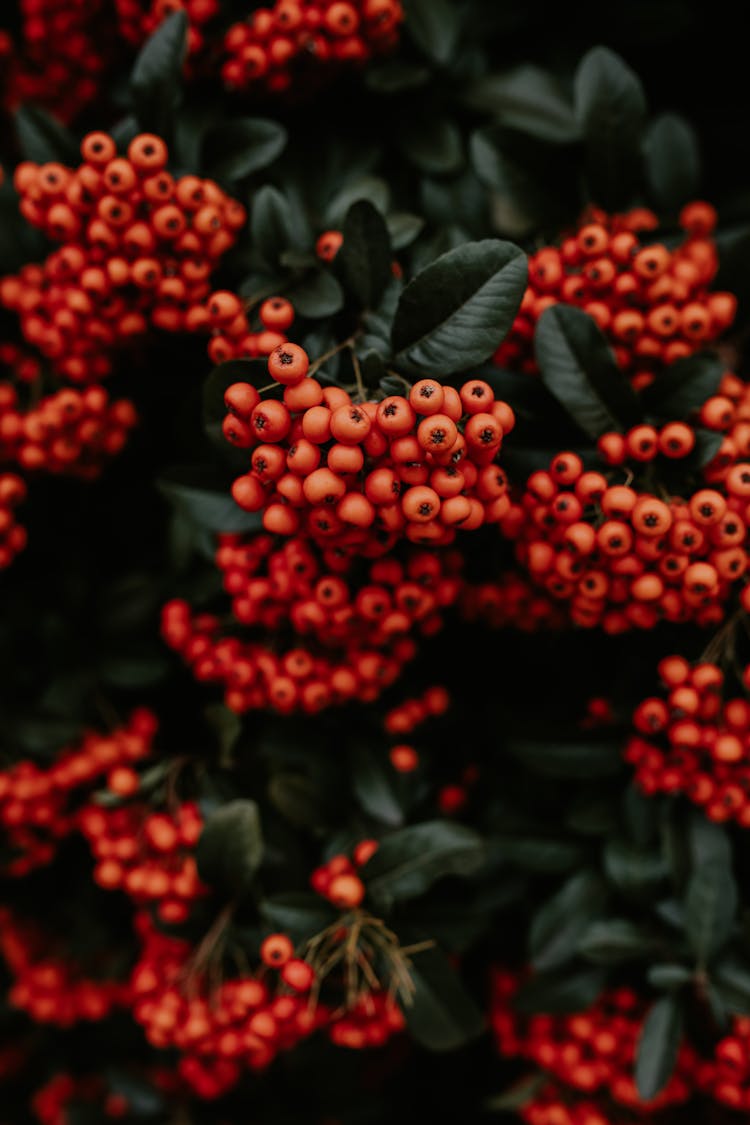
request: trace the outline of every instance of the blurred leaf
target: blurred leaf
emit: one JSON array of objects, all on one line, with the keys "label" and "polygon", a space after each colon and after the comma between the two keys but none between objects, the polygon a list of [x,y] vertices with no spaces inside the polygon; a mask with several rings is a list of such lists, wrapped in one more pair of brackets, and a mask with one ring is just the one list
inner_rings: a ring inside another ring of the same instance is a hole
[{"label": "blurred leaf", "polygon": [[606,885],[596,872],[584,870],[571,877],[562,886],[533,916],[529,931],[529,949],[531,962],[537,971],[559,968],[577,952],[580,939],[592,921],[600,915],[606,899]]},{"label": "blurred leaf", "polygon": [[261,514],[243,511],[235,503],[230,493],[228,484],[212,471],[204,468],[176,467],[165,472],[157,481],[157,487],[166,499],[200,528],[217,533],[226,533],[259,530],[262,525]]},{"label": "blurred leaf", "polygon": [[459,8],[448,0],[404,0],[406,19],[405,26],[410,36],[426,55],[436,62],[444,64],[448,62],[454,52],[461,25]]},{"label": "blurred leaf", "polygon": [[585,141],[587,177],[593,202],[609,209],[620,209],[632,203],[640,181],[642,167],[641,144],[646,112],[646,99],[640,80],[618,55],[605,47],[598,46],[591,49],[582,60],[575,75],[574,90],[575,114]]},{"label": "blurred leaf", "polygon": [[443,953],[434,948],[415,954],[410,974],[416,987],[412,1003],[404,1008],[407,1025],[412,1036],[420,1045],[434,1051],[448,1051],[455,1050],[480,1035],[485,1027],[484,1016],[465,989],[457,974]]},{"label": "blurred leaf", "polygon": [[682,1035],[682,1009],[679,999],[674,995],[670,994],[657,1001],[652,1007],[644,1023],[638,1043],[635,1070],[635,1080],[640,1097],[645,1101],[651,1101],[666,1085],[673,1072]]},{"label": "blurred leaf", "polygon": [[288,933],[296,941],[308,940],[334,922],[339,913],[328,902],[313,892],[287,892],[269,896],[262,901],[259,908],[262,918],[273,929]]},{"label": "blurred leaf", "polygon": [[172,114],[179,97],[183,67],[187,54],[188,16],[183,9],[171,13],[162,21],[145,43],[136,59],[131,73],[130,86],[137,119],[142,130],[153,132],[161,136],[169,134]]},{"label": "blurred leaf", "polygon": [[692,413],[700,408],[707,399],[717,394],[725,366],[714,352],[701,352],[677,361],[660,370],[656,378],[639,395],[644,412],[651,417],[665,422],[686,420]]},{"label": "blurred leaf", "polygon": [[401,779],[391,765],[383,750],[378,751],[361,742],[354,746],[351,759],[352,773],[352,783],[355,795],[362,809],[377,820],[391,827],[400,827],[404,820],[404,811],[399,800],[398,791],[398,783]]},{"label": "blurred leaf", "polygon": [[421,113],[415,116],[408,117],[399,123],[397,135],[399,146],[405,158],[417,168],[429,174],[446,174],[457,171],[462,166],[464,157],[462,134],[455,122],[443,117]]},{"label": "blurred leaf", "polygon": [[464,99],[473,108],[491,113],[501,124],[526,132],[543,140],[558,144],[570,143],[579,139],[580,132],[571,100],[566,94],[555,76],[533,65],[523,64],[503,73],[483,77],[470,87]]},{"label": "blurred leaf", "polygon": [[535,973],[523,984],[516,997],[515,1006],[519,1011],[526,1013],[540,1012],[554,1014],[580,1012],[590,1007],[597,999],[604,985],[605,977],[603,970],[592,967],[573,973],[567,965],[564,969],[543,973]]},{"label": "blurred leaf", "polygon": [[287,133],[282,125],[268,118],[236,118],[218,125],[207,132],[204,138],[202,156],[208,174],[216,180],[229,182],[239,180],[271,164],[285,148],[288,138]]},{"label": "blurred leaf", "polygon": [[698,197],[700,187],[700,155],[697,138],[694,129],[684,118],[675,114],[665,113],[656,118],[649,126],[644,139],[644,149],[647,182],[654,202],[661,212],[676,213],[684,204]]},{"label": "blurred leaf", "polygon": [[470,875],[481,866],[485,853],[482,839],[469,828],[447,821],[429,821],[397,830],[381,840],[377,851],[360,872],[370,895],[383,903],[387,909],[394,901],[417,897],[422,894],[437,880],[446,875]]},{"label": "blurred leaf", "polygon": [[205,823],[196,850],[196,861],[201,879],[209,885],[226,894],[235,897],[245,894],[252,883],[263,856],[263,843],[259,812],[255,802],[245,799],[235,799],[224,804],[209,816]]},{"label": "blurred leaf", "polygon": [[20,149],[25,159],[40,164],[51,162],[57,162],[67,165],[77,165],[80,161],[80,150],[72,133],[42,108],[30,104],[20,105],[15,115],[15,123]]}]

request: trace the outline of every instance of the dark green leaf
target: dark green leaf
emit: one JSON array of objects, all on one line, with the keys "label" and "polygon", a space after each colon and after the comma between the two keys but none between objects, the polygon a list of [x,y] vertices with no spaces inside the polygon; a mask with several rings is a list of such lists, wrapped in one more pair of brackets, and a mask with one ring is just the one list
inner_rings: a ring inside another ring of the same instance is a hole
[{"label": "dark green leaf", "polygon": [[548,739],[513,736],[507,740],[506,747],[513,755],[535,772],[554,777],[588,778],[594,776],[608,776],[619,772],[622,768],[622,755],[613,740],[581,739],[575,742],[556,743]]},{"label": "dark green leaf", "polygon": [[263,856],[263,841],[258,808],[255,802],[245,799],[238,799],[227,802],[211,814],[206,821],[196,851],[196,859],[200,876],[207,884],[228,895],[239,896],[247,892],[254,878]]},{"label": "dark green leaf", "polygon": [[251,232],[254,247],[270,267],[276,265],[283,251],[296,246],[296,233],[294,220],[289,202],[278,189],[270,185],[265,185],[254,194],[251,212]]},{"label": "dark green leaf", "polygon": [[502,1093],[489,1098],[483,1103],[486,1109],[493,1112],[508,1111],[516,1111],[524,1107],[528,1103],[537,1099],[547,1081],[546,1077],[541,1073],[522,1077]]},{"label": "dark green leaf", "polygon": [[481,78],[468,92],[464,99],[474,108],[491,113],[500,123],[556,144],[564,144],[577,140],[580,134],[572,103],[555,76],[533,65],[524,64],[506,72]]},{"label": "dark green leaf", "polygon": [[539,971],[558,968],[576,954],[581,937],[595,918],[600,914],[606,899],[606,886],[596,872],[584,870],[570,878],[534,915],[529,932],[529,949],[533,966]]},{"label": "dark green leaf", "polygon": [[513,836],[498,836],[492,841],[505,861],[526,871],[538,873],[557,873],[564,872],[580,863],[583,856],[583,849],[578,845],[562,839],[539,837]]},{"label": "dark green leaf", "polygon": [[693,980],[693,975],[691,971],[680,964],[667,963],[652,966],[648,971],[647,976],[649,983],[660,990],[669,991],[680,989]]},{"label": "dark green leaf", "polygon": [[242,721],[239,715],[232,711],[223,704],[217,703],[208,705],[204,709],[205,718],[214,730],[216,734],[220,750],[220,764],[225,768],[230,768],[233,764],[233,750],[242,730]]},{"label": "dark green leaf", "polygon": [[372,309],[376,308],[391,277],[391,262],[392,258],[389,235],[384,218],[368,200],[361,200],[352,204],[346,216],[343,226],[343,243],[334,261],[334,268],[343,286],[345,292],[353,297],[361,308]]},{"label": "dark green leaf", "polygon": [[352,750],[352,783],[355,795],[362,809],[382,823],[391,827],[400,827],[404,822],[404,813],[398,795],[400,777],[393,768],[384,753],[361,742]]},{"label": "dark green leaf", "polygon": [[567,965],[563,970],[545,973],[536,973],[522,986],[517,995],[515,1005],[519,1011],[527,1013],[540,1012],[554,1014],[583,1011],[588,1008],[595,1002],[603,987],[605,979],[604,972],[597,968],[590,968],[572,973]]},{"label": "dark green leaf", "polygon": [[644,1101],[650,1101],[665,1087],[673,1072],[682,1035],[682,1008],[678,998],[670,994],[657,1001],[652,1007],[644,1023],[638,1043],[635,1070],[635,1079],[639,1094]]},{"label": "dark green leaf", "polygon": [[736,956],[724,956],[711,969],[711,980],[732,1012],[744,1015],[750,1015],[750,965]]},{"label": "dark green leaf", "polygon": [[131,92],[138,122],[142,129],[161,134],[168,133],[171,116],[179,96],[182,71],[187,52],[188,18],[184,9],[170,13],[160,24],[143,46],[134,64],[130,80]]},{"label": "dark green leaf", "polygon": [[311,892],[290,892],[273,895],[263,900],[259,909],[264,921],[274,929],[288,933],[297,941],[308,940],[334,922],[337,916],[337,911],[321,897]]},{"label": "dark green leaf", "polygon": [[390,238],[392,249],[397,252],[409,246],[418,236],[424,227],[424,218],[408,212],[397,212],[386,216],[386,222]]},{"label": "dark green leaf", "polygon": [[442,175],[457,171],[463,163],[463,146],[461,133],[455,122],[441,117],[420,114],[402,121],[398,129],[398,140],[400,149],[407,160],[424,173]]},{"label": "dark green leaf", "polygon": [[641,144],[646,111],[645,96],[639,79],[617,54],[604,47],[595,47],[586,54],[576,73],[574,87],[576,117],[585,140],[587,176],[592,197],[601,206],[616,209],[629,205],[639,183],[641,171]]},{"label": "dark green leaf", "polygon": [[706,400],[717,393],[725,366],[715,353],[703,352],[678,360],[659,372],[656,378],[640,394],[643,410],[654,419],[667,421],[684,420],[701,407]]},{"label": "dark green leaf", "polygon": [[296,314],[311,319],[319,319],[331,316],[342,309],[344,302],[344,294],[340,284],[334,275],[327,270],[320,269],[307,274],[302,280],[291,285],[285,293],[294,306]]},{"label": "dark green leaf", "polygon": [[262,525],[262,519],[259,513],[246,512],[239,508],[233,500],[227,483],[208,470],[200,468],[179,467],[166,471],[157,482],[157,486],[162,495],[198,527],[216,533],[226,533],[259,530]]},{"label": "dark green leaf", "polygon": [[619,964],[629,960],[648,958],[655,945],[654,935],[628,919],[616,918],[595,921],[585,930],[580,939],[579,951],[583,957],[597,964]]},{"label": "dark green leaf", "polygon": [[382,214],[386,214],[390,200],[390,190],[386,181],[378,177],[369,175],[361,175],[346,182],[343,186],[327,205],[325,213],[325,223],[337,229],[341,227],[349,210],[354,203],[363,200],[367,201]]},{"label": "dark green leaf", "polygon": [[447,0],[405,0],[406,28],[414,41],[428,57],[439,63],[447,63],[453,54],[460,29],[460,17],[458,8]]},{"label": "dark green leaf", "polygon": [[20,106],[15,115],[16,130],[20,148],[25,159],[40,164],[51,162],[58,162],[66,165],[79,163],[80,157],[79,147],[70,131],[44,110],[31,104],[25,104]]},{"label": "dark green leaf", "polygon": [[738,894],[731,866],[731,857],[723,843],[717,843],[715,848],[708,848],[697,857],[697,864],[688,883],[685,899],[685,917],[686,933],[691,948],[702,965],[706,964],[725,944],[731,932],[737,910]]},{"label": "dark green leaf", "polygon": [[423,85],[429,80],[430,72],[428,66],[418,65],[398,59],[389,59],[384,62],[367,67],[365,74],[365,85],[371,90],[385,94],[397,93],[405,90],[416,89]]},{"label": "dark green leaf", "polygon": [[594,440],[607,431],[627,429],[641,422],[642,414],[638,400],[627,379],[618,368],[606,338],[591,317],[576,307],[557,303],[544,311],[537,324],[534,340],[536,357],[544,384],[586,434]]},{"label": "dark green leaf", "polygon": [[287,142],[287,131],[278,122],[263,118],[237,118],[211,129],[205,136],[203,146],[203,162],[212,178],[228,182],[239,180],[271,164],[283,151]]},{"label": "dark green leaf", "polygon": [[404,1008],[404,1012],[410,1033],[419,1044],[431,1050],[440,1051],[454,1050],[480,1035],[484,1029],[484,1017],[466,990],[445,955],[434,948],[414,955],[411,976],[416,988],[412,1003]]},{"label": "dark green leaf", "polygon": [[666,113],[656,118],[649,127],[644,140],[644,151],[646,166],[646,175],[653,200],[661,211],[674,213],[687,202],[696,198],[700,189],[700,155],[695,131],[685,119],[675,114]]},{"label": "dark green leaf", "polygon": [[404,289],[397,308],[392,331],[393,348],[401,361],[426,373],[445,374],[464,370],[489,358],[504,338],[516,315],[526,286],[527,271],[525,254],[510,243],[492,240],[467,243],[443,255],[421,272]]},{"label": "dark green leaf", "polygon": [[643,848],[622,837],[614,837],[607,842],[604,854],[604,865],[608,878],[624,893],[638,898],[649,897],[655,893],[669,876],[669,867],[666,855],[661,850]]},{"label": "dark green leaf", "polygon": [[430,821],[397,830],[381,840],[377,851],[360,872],[372,897],[387,906],[398,900],[413,898],[423,894],[437,879],[450,874],[469,875],[481,866],[485,853],[482,839],[469,828],[446,821]]},{"label": "dark green leaf", "polygon": [[268,785],[268,797],[276,809],[291,823],[299,827],[318,828],[324,824],[325,818],[321,793],[311,778],[302,773],[278,772],[270,779]]}]

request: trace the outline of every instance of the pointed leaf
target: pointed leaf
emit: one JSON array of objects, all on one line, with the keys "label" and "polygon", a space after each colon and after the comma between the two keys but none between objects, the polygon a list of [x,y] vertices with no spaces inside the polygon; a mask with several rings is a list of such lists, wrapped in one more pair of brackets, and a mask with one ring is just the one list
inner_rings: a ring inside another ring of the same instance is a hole
[{"label": "pointed leaf", "polygon": [[607,894],[605,883],[595,872],[585,870],[571,877],[555,895],[534,914],[529,931],[529,949],[532,963],[537,970],[545,970],[559,967],[575,954],[581,937],[595,918],[601,913]]},{"label": "pointed leaf", "polygon": [[271,164],[285,148],[288,137],[283,125],[268,118],[236,118],[218,125],[206,134],[203,144],[203,161],[213,179],[229,182],[239,180]]},{"label": "pointed leaf", "polygon": [[513,244],[496,240],[466,243],[443,255],[422,271],[404,289],[397,308],[392,331],[393,348],[402,361],[427,373],[444,374],[465,370],[489,358],[502,341],[516,316],[526,286],[527,270],[525,254]]},{"label": "pointed leaf", "polygon": [[644,140],[644,152],[646,164],[646,175],[653,199],[661,211],[675,212],[683,205],[697,196],[700,189],[700,156],[697,137],[693,128],[685,119],[675,114],[665,113],[656,118],[649,127]]},{"label": "pointed leaf", "polygon": [[130,86],[137,118],[141,129],[151,131],[162,135],[169,130],[171,115],[179,95],[182,72],[187,52],[188,18],[184,9],[170,13],[156,29],[143,46],[131,71]]},{"label": "pointed leaf", "polygon": [[616,363],[606,338],[591,317],[576,307],[559,304],[547,308],[538,321],[534,339],[536,356],[543,383],[587,435],[594,440],[607,431],[627,429],[641,422],[642,412],[635,393]]},{"label": "pointed leaf", "polygon": [[387,906],[398,900],[414,898],[422,894],[438,879],[449,874],[469,875],[480,867],[485,857],[484,845],[480,837],[469,828],[446,821],[429,821],[398,830],[381,840],[377,851],[360,872],[370,895]]},{"label": "pointed leaf", "polygon": [[352,295],[362,309],[376,309],[391,277],[391,255],[390,239],[384,218],[368,200],[361,200],[352,204],[347,213],[342,229],[343,243],[334,260],[334,268],[346,293]]},{"label": "pointed leaf", "polygon": [[409,1030],[416,1041],[431,1050],[438,1051],[455,1050],[481,1034],[485,1025],[483,1014],[466,991],[457,974],[443,953],[434,948],[414,955],[411,976],[416,988],[412,1003],[404,1008],[404,1012]]},{"label": "pointed leaf", "polygon": [[657,1001],[652,1007],[645,1021],[638,1041],[635,1071],[635,1079],[639,1094],[644,1101],[650,1101],[666,1086],[673,1072],[682,1035],[682,1006],[677,996],[670,994]]},{"label": "pointed leaf", "polygon": [[19,144],[25,158],[36,163],[60,162],[66,165],[79,163],[80,157],[79,147],[70,131],[44,110],[31,104],[20,105],[15,116],[15,121]]},{"label": "pointed leaf", "polygon": [[577,71],[574,85],[576,117],[585,139],[587,172],[592,199],[602,206],[615,209],[629,205],[639,183],[641,171],[641,144],[646,111],[646,100],[640,80],[618,55],[604,47],[595,47],[586,54]]},{"label": "pointed leaf", "polygon": [[223,805],[207,818],[196,851],[196,860],[201,879],[209,885],[229,895],[236,896],[244,894],[250,887],[263,857],[263,842],[258,808],[255,802],[245,799],[236,799]]}]

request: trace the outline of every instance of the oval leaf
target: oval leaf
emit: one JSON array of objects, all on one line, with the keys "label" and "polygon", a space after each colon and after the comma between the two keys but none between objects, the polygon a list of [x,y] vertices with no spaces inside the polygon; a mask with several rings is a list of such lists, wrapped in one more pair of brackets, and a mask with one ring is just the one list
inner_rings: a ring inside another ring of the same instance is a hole
[{"label": "oval leaf", "polygon": [[587,175],[592,198],[602,206],[615,209],[628,205],[639,183],[641,172],[641,143],[646,111],[646,100],[640,80],[618,55],[604,47],[595,47],[586,54],[577,71],[574,84],[574,97],[576,117],[585,139]]},{"label": "oval leaf", "polygon": [[484,1029],[484,1017],[464,987],[445,955],[435,948],[416,954],[410,973],[415,987],[412,1003],[406,1007],[404,1012],[409,1030],[418,1043],[431,1050],[440,1051],[454,1050],[480,1035]]},{"label": "oval leaf", "polygon": [[184,10],[178,10],[168,15],[144,44],[134,64],[130,79],[130,86],[136,115],[141,128],[162,134],[168,130],[168,124],[179,93],[182,71],[187,52],[188,16]]},{"label": "oval leaf", "polygon": [[262,525],[261,513],[244,511],[237,506],[232,498],[228,484],[204,469],[178,468],[167,471],[157,482],[158,489],[174,507],[188,517],[192,523],[204,530],[216,533],[226,533],[259,530]]},{"label": "oval leaf", "polygon": [[644,1101],[651,1101],[667,1084],[674,1069],[682,1033],[682,1008],[678,998],[670,994],[657,1001],[651,1009],[644,1023],[638,1043],[635,1070],[635,1079],[639,1094]]},{"label": "oval leaf", "polygon": [[444,821],[431,821],[398,830],[381,840],[377,851],[360,872],[370,895],[388,907],[395,901],[417,897],[423,893],[438,879],[448,874],[469,874],[479,868],[485,857],[484,843],[477,834],[464,826]]},{"label": "oval leaf", "polygon": [[209,885],[228,895],[237,896],[244,894],[250,886],[263,857],[263,842],[258,808],[254,801],[238,798],[223,805],[207,818],[196,851],[196,860],[201,879]]},{"label": "oval leaf", "polygon": [[606,886],[596,872],[584,870],[568,880],[557,893],[542,906],[534,915],[529,932],[529,945],[533,966],[540,971],[559,967],[577,952],[579,940],[590,924],[601,913],[606,897]]},{"label": "oval leaf", "polygon": [[465,370],[489,358],[505,337],[517,313],[526,286],[527,274],[526,256],[512,243],[496,240],[466,243],[444,254],[418,274],[404,289],[397,307],[392,330],[392,346],[402,361],[427,373],[444,374]]},{"label": "oval leaf", "polygon": [[203,148],[203,160],[213,178],[230,182],[238,180],[272,163],[283,151],[287,142],[287,132],[280,123],[264,118],[238,118],[212,129],[205,137]]},{"label": "oval leaf", "polygon": [[636,395],[622,372],[618,368],[606,338],[590,316],[576,307],[558,304],[546,309],[538,321],[534,338],[536,357],[544,384],[584,432],[594,440],[607,431],[628,429],[642,421],[642,412]]},{"label": "oval leaf", "polygon": [[661,210],[675,212],[685,203],[697,197],[700,189],[700,156],[697,138],[693,129],[685,119],[677,115],[667,113],[656,118],[648,129],[644,142],[647,181],[654,201]]},{"label": "oval leaf", "polygon": [[361,308],[368,309],[376,308],[391,277],[391,252],[390,239],[384,218],[371,202],[360,199],[349,208],[342,229],[343,243],[334,260],[334,268],[346,293],[354,297]]},{"label": "oval leaf", "polygon": [[44,110],[33,105],[22,105],[15,114],[15,121],[19,144],[25,158],[36,163],[59,162],[66,164],[78,164],[80,157],[80,151],[74,137],[67,129]]}]

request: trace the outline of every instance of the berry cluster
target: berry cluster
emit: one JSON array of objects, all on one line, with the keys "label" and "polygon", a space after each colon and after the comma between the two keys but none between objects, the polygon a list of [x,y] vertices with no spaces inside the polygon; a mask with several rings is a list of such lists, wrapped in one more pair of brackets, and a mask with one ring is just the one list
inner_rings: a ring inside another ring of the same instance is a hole
[{"label": "berry cluster", "polygon": [[660,456],[673,460],[689,457],[695,447],[696,440],[695,431],[690,425],[680,422],[670,422],[659,428],[645,424],[638,425],[625,433],[609,432],[601,435],[597,443],[598,450],[606,464],[612,466],[621,466],[627,461],[643,464],[651,462]]},{"label": "berry cluster", "polygon": [[129,986],[115,980],[88,979],[67,953],[56,951],[52,942],[25,922],[17,919],[6,908],[0,911],[0,951],[14,980],[8,993],[8,1001],[11,1006],[24,1011],[37,1023],[48,1023],[66,1029],[81,1021],[101,1021],[117,1008],[127,1006],[129,1002]]},{"label": "berry cluster", "polygon": [[[660,792],[685,794],[689,800],[702,807],[707,817],[715,821],[735,820],[744,827],[750,827],[750,702],[743,696],[723,698],[724,674],[715,663],[700,663],[692,667],[683,657],[675,655],[662,660],[657,668],[667,697],[656,696],[643,700],[634,711],[633,722],[637,734],[630,739],[625,751],[625,759],[635,767],[635,779],[648,796]],[[750,685],[749,668],[745,674],[745,683]]]},{"label": "berry cluster", "polygon": [[271,297],[261,303],[258,313],[260,323],[257,331],[251,327],[245,307],[237,296],[227,291],[218,291],[211,294],[206,304],[206,323],[212,333],[208,349],[211,360],[218,364],[231,359],[267,356],[276,348],[286,341],[285,332],[294,322],[294,308],[287,299],[279,297]]},{"label": "berry cluster", "polygon": [[217,557],[227,591],[232,594],[235,623],[262,629],[258,640],[244,640],[230,634],[237,624],[224,625],[216,614],[193,614],[186,602],[175,599],[163,608],[162,633],[167,644],[182,655],[199,681],[223,683],[227,706],[238,713],[267,706],[284,713],[299,710],[310,713],[353,699],[371,702],[395,681],[404,665],[416,655],[415,631],[430,636],[442,627],[442,612],[456,601],[461,591],[461,556],[456,552],[411,551],[403,564],[392,558],[375,560],[360,577],[354,572],[355,562],[348,555],[338,560],[334,551],[326,551],[321,559],[311,542],[295,537],[276,549],[272,537],[264,535],[245,540],[237,536],[221,536]]},{"label": "berry cluster", "polygon": [[[421,724],[431,718],[444,714],[450,706],[450,697],[445,687],[433,686],[426,690],[422,696],[406,700],[386,713],[383,723],[385,732],[390,735],[409,735]],[[390,763],[395,770],[402,773],[411,773],[419,766],[419,754],[412,744],[400,742],[390,747],[389,754]]]},{"label": "berry cluster", "polygon": [[461,617],[468,622],[481,624],[492,629],[514,628],[526,632],[557,630],[562,629],[566,623],[566,616],[562,606],[551,596],[540,590],[527,574],[505,571],[494,581],[485,581],[465,584],[460,604]]},{"label": "berry cluster", "polygon": [[513,428],[514,417],[509,405],[496,399],[488,383],[473,378],[457,390],[432,379],[419,380],[407,397],[392,395],[381,401],[355,402],[343,388],[323,386],[308,373],[309,361],[302,347],[283,343],[269,355],[269,375],[284,387],[283,400],[262,397],[250,383],[232,384],[224,398],[230,414],[223,429],[226,436],[236,447],[253,450],[250,471],[236,480],[231,492],[238,505],[248,511],[263,511],[263,525],[270,532],[290,536],[302,531],[320,543],[358,550],[388,550],[401,538],[438,547],[452,542],[458,529],[469,530],[501,521],[510,506],[505,475],[495,462],[505,434]]},{"label": "berry cluster", "polygon": [[77,744],[61,751],[51,766],[42,769],[30,760],[21,760],[0,774],[0,821],[14,857],[5,865],[4,874],[19,877],[53,859],[58,842],[76,829],[79,815],[71,805],[77,789],[92,785],[105,775],[112,777],[122,771],[132,772],[132,764],[149,755],[157,721],[149,710],[140,709],[133,712],[127,724],[108,735],[88,731]]},{"label": "berry cluster", "polygon": [[245,210],[211,181],[188,175],[175,179],[166,171],[169,150],[159,137],[142,133],[129,143],[127,158],[117,156],[115,141],[105,133],[90,133],[81,144],[82,163],[76,170],[52,163],[39,166],[28,162],[17,165],[14,180],[24,218],[62,246],[39,265],[30,265],[0,283],[0,304],[18,313],[24,338],[50,360],[58,376],[77,383],[96,382],[110,373],[115,350],[154,327],[174,332],[204,327],[210,274],[245,222]]},{"label": "berry cluster", "polygon": [[9,383],[0,384],[0,461],[11,462],[26,470],[71,475],[90,480],[99,474],[105,460],[117,454],[125,445],[129,432],[138,420],[133,404],[127,398],[111,402],[107,392],[102,387],[90,387],[82,391],[72,388],[66,388],[44,397],[33,406],[25,410],[20,407],[17,392]]},{"label": "berry cluster", "polygon": [[[693,1093],[697,1055],[685,1041],[680,1045],[674,1071],[668,1083],[652,1102],[644,1103],[638,1094],[633,1075],[637,1044],[645,1013],[644,1004],[630,988],[621,988],[605,993],[587,1010],[578,1014],[521,1016],[512,1006],[519,984],[519,977],[502,969],[493,976],[492,1026],[499,1052],[505,1056],[529,1060],[565,1086],[586,1095],[601,1093],[609,1096],[615,1104],[636,1112],[685,1103]],[[558,1116],[561,1125],[566,1119]]]},{"label": "berry cluster", "polygon": [[338,1046],[358,1050],[375,1048],[383,1045],[394,1035],[404,1030],[406,1026],[404,1014],[389,992],[375,991],[366,993],[352,1007],[330,1024],[328,1034],[330,1041]]},{"label": "berry cluster", "polygon": [[105,1117],[117,1120],[127,1115],[129,1107],[128,1099],[121,1093],[108,1090],[105,1079],[100,1075],[75,1076],[67,1072],[58,1072],[36,1091],[32,1099],[31,1108],[40,1125],[69,1125],[76,1115],[78,1106],[95,1106],[101,1109]]},{"label": "berry cluster", "polygon": [[729,1032],[723,1036],[715,1046],[713,1058],[699,1067],[697,1080],[702,1091],[721,1105],[736,1111],[750,1111],[750,1019],[745,1016],[734,1016]]},{"label": "berry cluster", "polygon": [[718,388],[718,393],[707,399],[702,405],[697,419],[704,428],[724,434],[723,440],[718,452],[704,471],[706,482],[713,483],[723,480],[731,466],[737,462],[750,458],[750,387],[732,372],[725,372]]},{"label": "berry cluster", "polygon": [[158,916],[164,923],[178,923],[187,920],[192,902],[208,892],[198,875],[194,852],[204,822],[195,802],[184,802],[173,813],[153,812],[138,803],[109,809],[93,804],[86,805],[78,814],[77,825],[89,844],[96,862],[92,878],[103,889],[123,889],[137,905],[155,904]]},{"label": "berry cluster", "polygon": [[318,894],[325,898],[340,910],[352,910],[361,905],[367,889],[355,871],[365,865],[378,849],[377,841],[370,839],[361,840],[354,848],[351,861],[344,853],[335,855],[312,872],[310,879],[311,886]]},{"label": "berry cluster", "polygon": [[63,121],[70,121],[99,95],[102,77],[108,64],[108,4],[103,0],[20,0],[20,33],[17,45],[6,31],[0,31],[0,88],[5,106],[12,111],[27,101],[43,105]]},{"label": "berry cluster", "polygon": [[554,457],[548,471],[537,471],[529,477],[519,503],[513,505],[501,522],[503,533],[515,542],[516,557],[534,582],[559,602],[568,604],[571,621],[583,627],[601,626],[609,633],[652,627],[661,619],[710,625],[722,620],[732,587],[742,579],[748,566],[746,512],[750,488],[750,464],[736,463],[726,474],[721,490],[701,489],[684,501],[678,498],[665,499],[622,485],[611,486],[598,472],[584,472],[580,457],[567,451]]},{"label": "berry cluster", "polygon": [[370,57],[391,50],[398,42],[398,31],[405,15],[400,0],[277,0],[272,8],[257,8],[246,21],[233,24],[225,34],[224,47],[226,57],[221,73],[225,86],[232,90],[243,90],[259,86],[273,93],[288,91],[294,82],[295,92],[299,92],[301,79],[320,80],[324,74],[345,64],[363,65]]},{"label": "berry cluster", "polygon": [[[283,959],[278,970],[266,960],[266,968],[258,975],[245,975],[224,981],[210,996],[205,993],[205,982],[197,968],[191,965],[192,945],[155,930],[147,915],[140,913],[135,919],[141,942],[141,956],[131,976],[133,1015],[152,1045],[161,1049],[176,1048],[180,1053],[179,1074],[201,1098],[218,1097],[237,1084],[243,1069],[264,1070],[281,1051],[288,1050],[325,1023],[327,1014],[322,1007],[312,1008],[308,995],[315,976],[306,962],[293,958]],[[268,979],[269,971],[279,974],[272,984]]]},{"label": "berry cluster", "polygon": [[732,325],[737,303],[732,293],[708,291],[719,265],[713,234],[717,214],[709,204],[698,202],[687,205],[680,214],[680,224],[686,238],[670,251],[665,244],[639,241],[638,233],[658,228],[657,216],[643,208],[614,217],[595,209],[576,230],[563,239],[560,247],[550,246],[537,251],[529,260],[529,283],[513,328],[494,356],[497,365],[536,374],[538,370],[532,347],[535,325],[546,308],[559,302],[577,306],[592,317],[612,344],[618,364],[638,389],[650,384],[659,368],[707,347]]},{"label": "berry cluster", "polygon": [[0,570],[7,568],[26,545],[27,537],[25,528],[16,521],[15,509],[26,497],[26,487],[22,479],[14,473],[0,473]]},{"label": "berry cluster", "polygon": [[208,23],[218,14],[220,7],[219,0],[115,0],[119,34],[131,44],[137,47],[150,37],[166,16],[175,11],[184,10],[189,19],[188,38],[188,53],[192,55],[201,50],[205,44],[204,25]]}]

